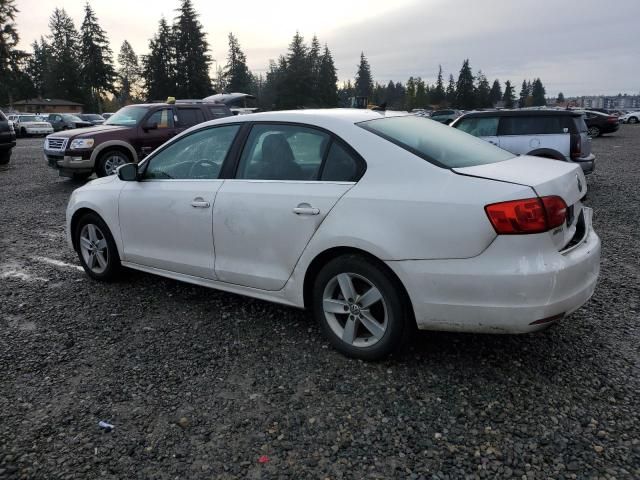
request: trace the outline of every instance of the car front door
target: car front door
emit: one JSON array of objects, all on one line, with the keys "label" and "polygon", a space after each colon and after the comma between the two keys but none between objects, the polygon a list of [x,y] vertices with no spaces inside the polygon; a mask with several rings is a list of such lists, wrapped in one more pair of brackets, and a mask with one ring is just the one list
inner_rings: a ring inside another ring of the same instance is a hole
[{"label": "car front door", "polygon": [[218,127],[202,129],[181,138],[162,149],[140,166],[140,181],[126,183],[119,198],[119,216],[125,261],[144,266],[207,279],[214,279],[214,246],[212,230],[212,213],[216,195],[223,183],[219,176],[221,168],[239,129],[239,125],[226,125]]},{"label": "car front door", "polygon": [[169,107],[165,107],[156,110],[149,113],[146,118],[142,120],[139,129],[139,141],[141,157],[143,158],[175,135],[176,133],[173,108]]},{"label": "car front door", "polygon": [[299,125],[259,123],[252,126],[241,154],[234,178],[226,180],[217,196],[213,214],[213,229],[216,252],[215,271],[218,279],[225,282],[265,290],[276,291],[284,287],[304,249],[319,226],[338,200],[353,186],[363,161],[329,134],[317,129]]}]

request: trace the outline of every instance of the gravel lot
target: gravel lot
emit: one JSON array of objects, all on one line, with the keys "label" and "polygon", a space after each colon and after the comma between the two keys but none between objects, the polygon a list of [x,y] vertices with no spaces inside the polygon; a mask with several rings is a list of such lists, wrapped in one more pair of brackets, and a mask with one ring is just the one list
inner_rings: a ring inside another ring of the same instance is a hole
[{"label": "gravel lot", "polygon": [[[411,478],[640,479],[640,221],[640,126],[624,125],[619,132],[593,141],[598,160],[596,173],[589,178],[589,203],[595,210],[595,226],[603,241],[601,280],[592,300],[565,322],[542,333],[522,336],[497,336],[421,333],[403,354],[383,362],[369,364],[344,358],[327,347],[316,326],[304,312],[139,273],[107,286],[91,281],[77,266],[79,261],[64,241],[64,212],[70,192],[78,185],[47,168],[41,157],[42,139],[20,139],[9,167],[0,169],[0,353],[0,478],[38,479],[331,478]],[[100,419],[116,425],[110,433],[97,427]]]}]

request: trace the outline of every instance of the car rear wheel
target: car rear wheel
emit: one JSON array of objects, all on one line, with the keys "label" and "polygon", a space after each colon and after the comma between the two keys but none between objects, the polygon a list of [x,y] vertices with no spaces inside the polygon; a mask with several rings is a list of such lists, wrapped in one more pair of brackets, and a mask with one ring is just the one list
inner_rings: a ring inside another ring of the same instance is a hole
[{"label": "car rear wheel", "polygon": [[601,135],[601,131],[599,127],[595,126],[591,126],[593,127],[589,127],[588,131],[588,135],[593,138],[595,138]]},{"label": "car rear wheel", "polygon": [[312,291],[313,312],[324,333],[334,348],[347,356],[367,360],[378,360],[393,352],[402,344],[403,334],[409,323],[403,305],[401,289],[382,268],[365,258],[357,255],[347,255],[336,258],[325,265],[316,277]]},{"label": "car rear wheel", "polygon": [[6,150],[8,151],[4,151],[0,152],[0,165],[5,165],[9,163],[10,162],[11,154],[11,150]]},{"label": "car rear wheel", "polygon": [[96,170],[98,177],[102,177],[112,175],[116,173],[118,167],[130,162],[129,157],[123,152],[119,150],[108,150],[100,156]]},{"label": "car rear wheel", "polygon": [[114,240],[107,226],[101,218],[96,213],[88,213],[80,219],[75,229],[74,236],[75,243],[79,258],[83,268],[88,275],[95,280],[106,281],[110,281],[116,278],[121,268],[119,256]]},{"label": "car rear wheel", "polygon": [[634,117],[630,117],[628,120],[628,124],[629,123],[633,124],[638,123],[638,118]]}]

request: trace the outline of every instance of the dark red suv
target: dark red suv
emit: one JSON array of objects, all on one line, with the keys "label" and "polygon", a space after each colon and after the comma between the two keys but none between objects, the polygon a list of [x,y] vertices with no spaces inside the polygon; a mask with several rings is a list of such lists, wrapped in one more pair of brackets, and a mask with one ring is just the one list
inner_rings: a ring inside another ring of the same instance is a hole
[{"label": "dark red suv", "polygon": [[179,101],[174,104],[160,103],[131,105],[121,109],[100,126],[54,133],[46,137],[44,145],[44,154],[49,166],[58,170],[60,175],[77,179],[87,179],[94,171],[100,177],[114,174],[117,168],[125,163],[138,162],[155,149],[174,136],[190,127],[203,122],[233,115],[225,104],[194,101]]}]

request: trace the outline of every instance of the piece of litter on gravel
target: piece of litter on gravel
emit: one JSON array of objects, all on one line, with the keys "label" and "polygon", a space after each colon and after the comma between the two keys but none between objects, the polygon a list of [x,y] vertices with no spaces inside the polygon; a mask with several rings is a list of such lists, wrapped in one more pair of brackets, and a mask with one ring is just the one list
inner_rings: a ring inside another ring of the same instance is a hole
[{"label": "piece of litter on gravel", "polygon": [[100,421],[98,424],[99,427],[108,431],[111,431],[113,428],[114,430],[114,425],[111,424],[104,421]]},{"label": "piece of litter on gravel", "polygon": [[269,457],[265,455],[263,455],[259,457],[258,462],[262,464],[266,463],[270,461]]}]

